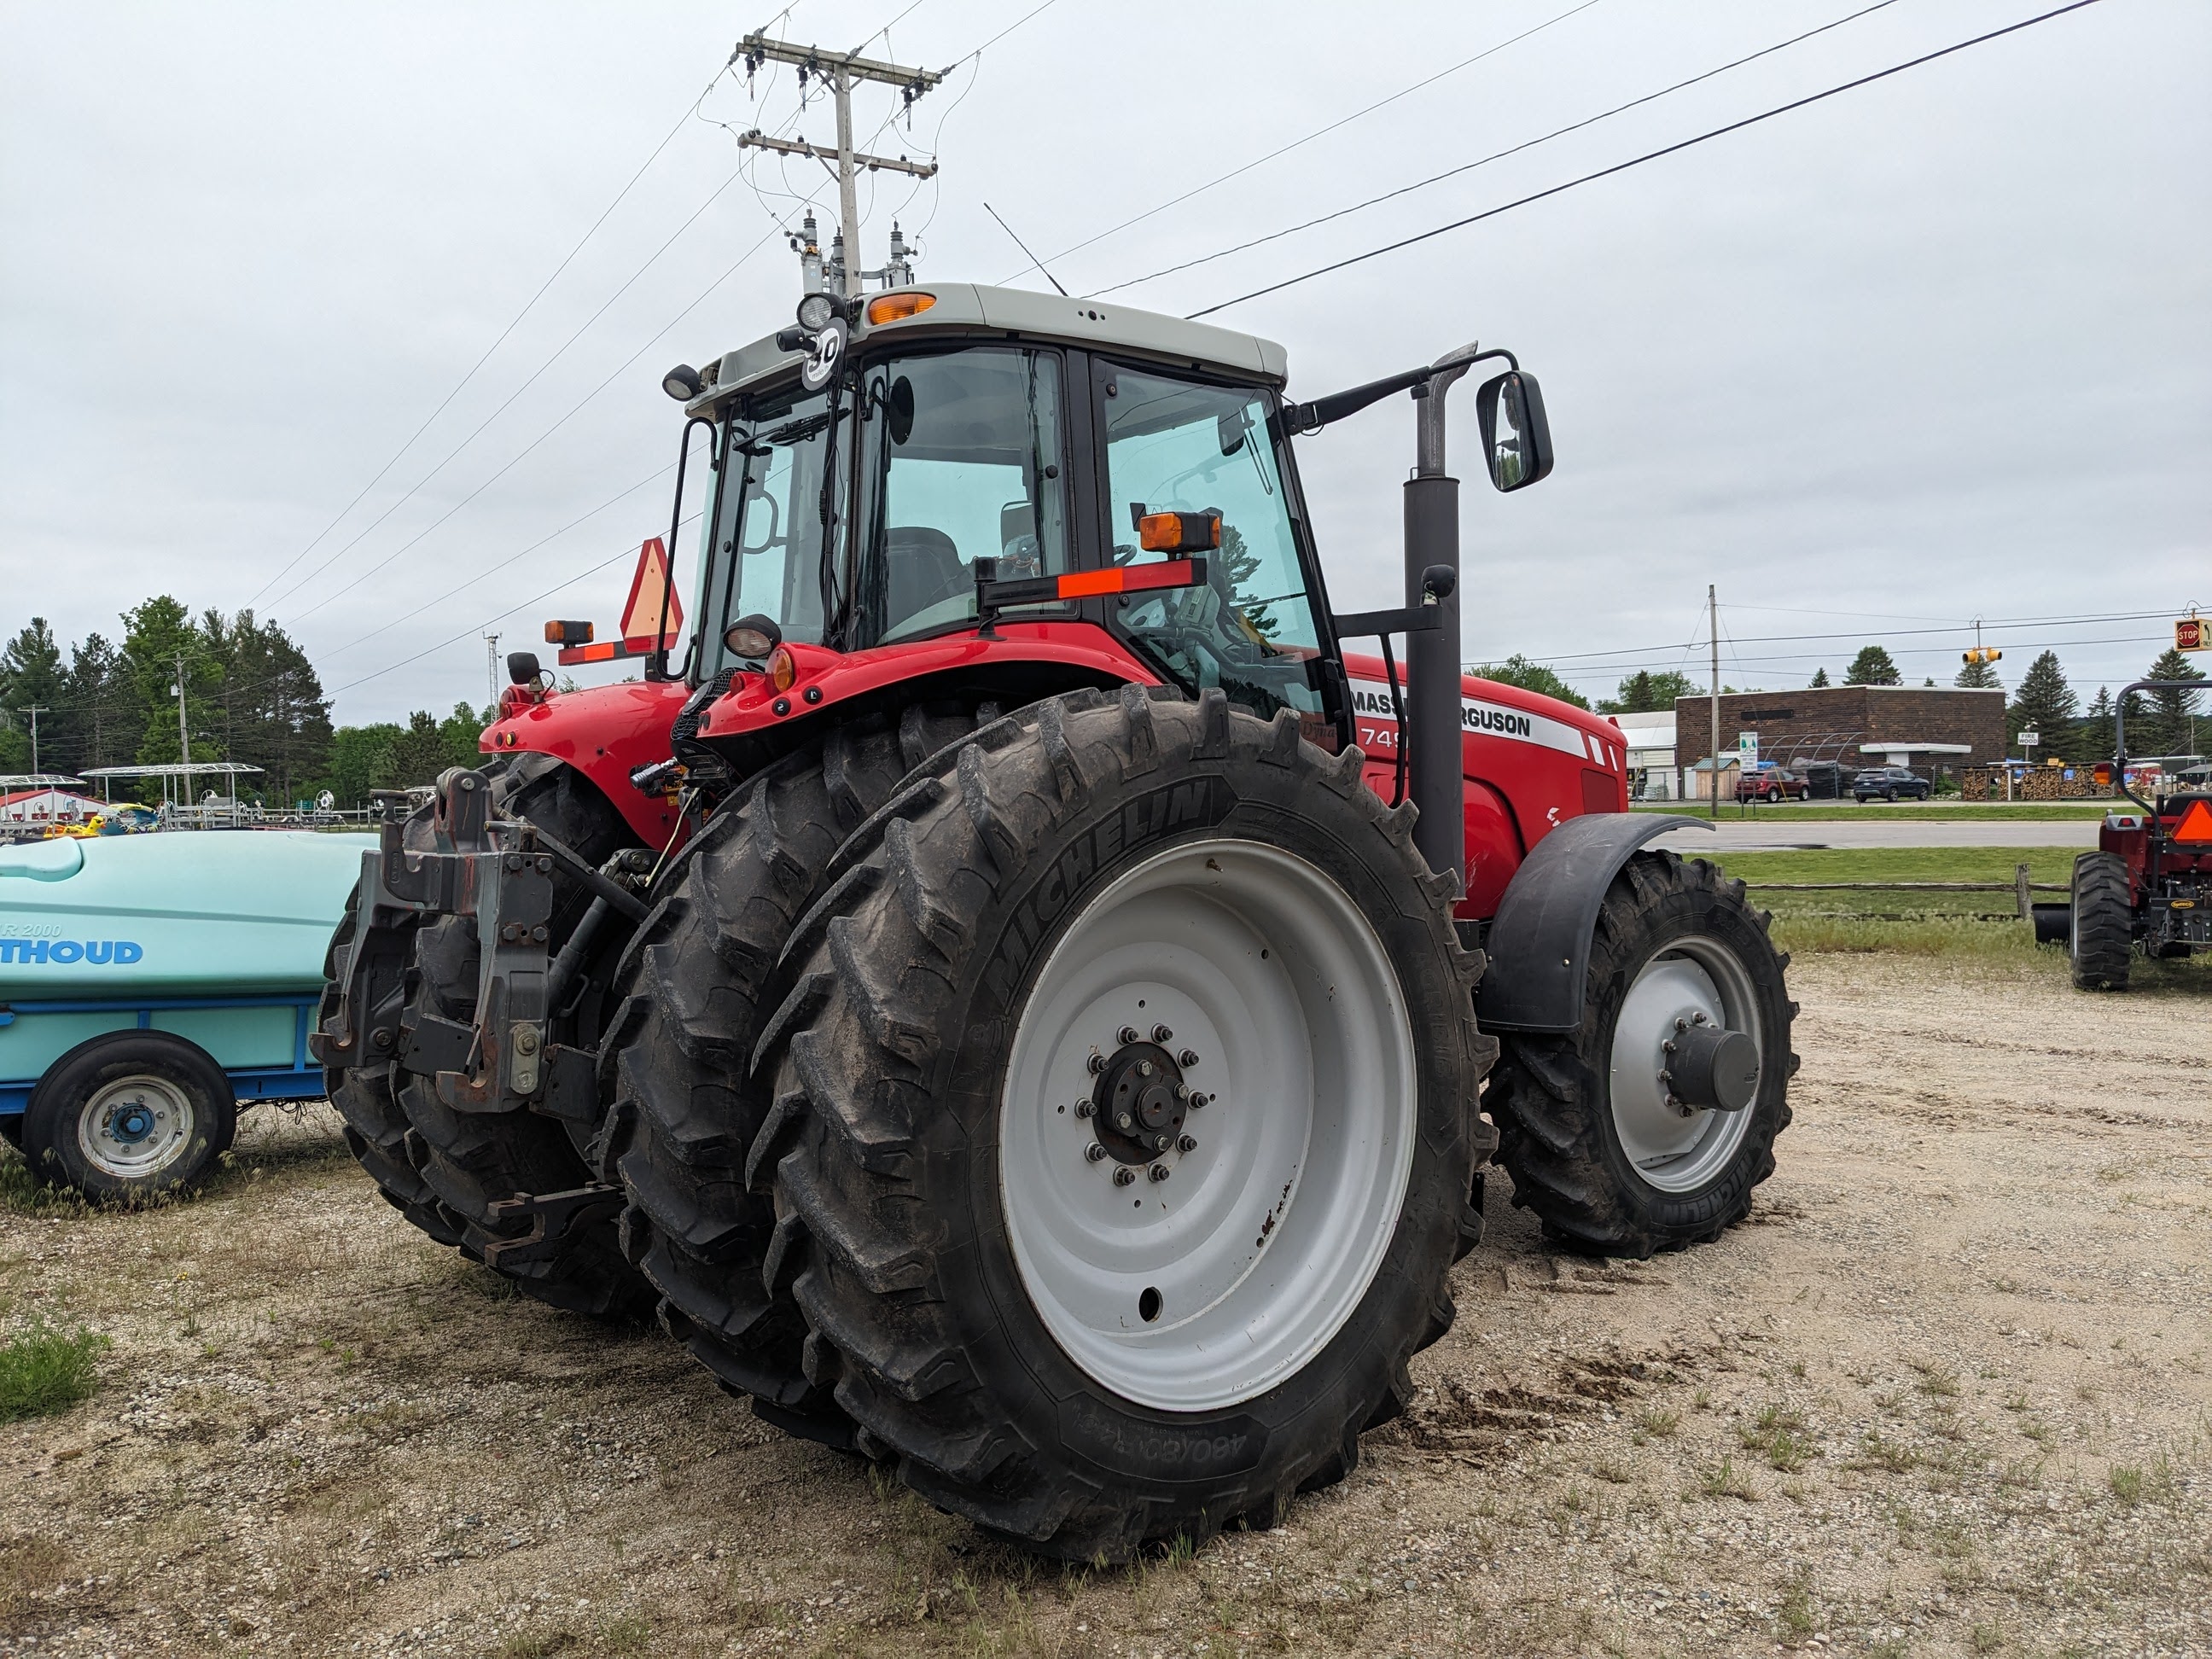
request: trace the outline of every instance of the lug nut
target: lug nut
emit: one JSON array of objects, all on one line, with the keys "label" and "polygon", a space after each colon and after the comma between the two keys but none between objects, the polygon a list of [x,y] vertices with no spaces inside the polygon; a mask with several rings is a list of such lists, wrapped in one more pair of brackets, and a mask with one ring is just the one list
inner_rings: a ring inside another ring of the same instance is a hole
[{"label": "lug nut", "polygon": [[1180,1137],[1178,1146],[1182,1152],[1188,1153],[1197,1149],[1198,1143],[1194,1136],[1186,1133]]},{"label": "lug nut", "polygon": [[1135,1178],[1133,1170],[1128,1165],[1121,1165],[1114,1173],[1114,1182],[1118,1187],[1123,1187],[1132,1183]]},{"label": "lug nut", "polygon": [[1093,1103],[1087,1099],[1078,1101],[1074,1109],[1076,1116],[1080,1119],[1088,1119],[1093,1116],[1096,1109]]},{"label": "lug nut", "polygon": [[1153,1145],[1156,1151],[1164,1152],[1170,1147],[1171,1138],[1165,1134],[1160,1134],[1154,1138]]},{"label": "lug nut", "polygon": [[1139,1061],[1138,1067],[1138,1074],[1141,1077],[1150,1077],[1155,1069],[1152,1062],[1148,1060]]},{"label": "lug nut", "polygon": [[1150,1180],[1156,1183],[1166,1181],[1170,1176],[1170,1171],[1168,1166],[1156,1164],[1149,1167],[1148,1174]]},{"label": "lug nut", "polygon": [[1152,1036],[1153,1042],[1164,1045],[1171,1041],[1173,1035],[1171,1029],[1163,1023],[1153,1027]]},{"label": "lug nut", "polygon": [[1203,1109],[1209,1104],[1212,1097],[1201,1092],[1194,1092],[1189,1097],[1189,1104],[1193,1109]]},{"label": "lug nut", "polygon": [[1089,1057],[1087,1063],[1089,1070],[1094,1074],[1102,1074],[1107,1069],[1107,1060],[1103,1055],[1095,1051]]},{"label": "lug nut", "polygon": [[1199,1056],[1194,1050],[1185,1048],[1177,1057],[1179,1066],[1187,1069],[1196,1066],[1199,1062]]},{"label": "lug nut", "polygon": [[1134,1043],[1140,1040],[1140,1035],[1134,1026],[1124,1025],[1118,1032],[1118,1041],[1124,1045]]},{"label": "lug nut", "polygon": [[1124,1112],[1118,1115],[1115,1120],[1117,1127],[1125,1131],[1133,1128],[1133,1119],[1131,1114]]},{"label": "lug nut", "polygon": [[1186,1084],[1178,1083],[1174,1089],[1175,1098],[1180,1102],[1188,1103],[1191,1097],[1191,1091]]},{"label": "lug nut", "polygon": [[1101,1160],[1107,1155],[1106,1151],[1103,1145],[1094,1142],[1085,1147],[1085,1153],[1087,1161],[1095,1162]]}]

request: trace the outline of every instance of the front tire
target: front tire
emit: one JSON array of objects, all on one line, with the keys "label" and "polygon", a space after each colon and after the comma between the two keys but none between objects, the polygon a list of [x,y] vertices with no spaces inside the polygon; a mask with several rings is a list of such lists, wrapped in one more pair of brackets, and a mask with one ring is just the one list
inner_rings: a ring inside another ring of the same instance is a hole
[{"label": "front tire", "polygon": [[2075,861],[2071,880],[2069,949],[2071,979],[2075,988],[2095,991],[2126,991],[2132,962],[2133,925],[2131,881],[2125,861],[2118,854],[2100,851],[2081,854]]},{"label": "front tire", "polygon": [[73,1187],[96,1201],[126,1202],[189,1189],[200,1182],[234,1142],[237,1102],[228,1078],[204,1051],[182,1039],[156,1031],[133,1031],[91,1038],[57,1060],[34,1090],[23,1121],[23,1151],[33,1173],[47,1184]]},{"label": "front tire", "polygon": [[[1790,1120],[1786,1088],[1799,1063],[1790,1045],[1796,1005],[1787,998],[1784,957],[1770,943],[1766,916],[1750,909],[1742,882],[1723,882],[1710,863],[1646,851],[1630,859],[1606,892],[1589,951],[1582,1023],[1571,1034],[1510,1034],[1484,1099],[1500,1130],[1499,1159],[1513,1178],[1515,1204],[1534,1210],[1554,1239],[1587,1253],[1636,1259],[1713,1239],[1748,1212],[1753,1188],[1773,1172],[1772,1141]],[[1668,1042],[1696,1023],[1747,1033],[1759,1051],[1759,1079],[1749,1104],[1735,1110],[1679,1106],[1662,1079]]]},{"label": "front tire", "polygon": [[[1195,703],[1160,702],[1137,688],[1047,701],[990,727],[881,814],[878,841],[802,924],[789,957],[799,971],[762,1044],[776,1085],[753,1161],[773,1173],[777,1221],[766,1280],[791,1285],[809,1326],[805,1365],[859,1425],[860,1449],[896,1459],[900,1477],[932,1502],[1046,1555],[1122,1560],[1148,1545],[1280,1519],[1294,1492],[1340,1480],[1356,1463],[1359,1432],[1400,1413],[1411,1397],[1407,1361],[1450,1325],[1447,1270],[1477,1228],[1468,1191],[1489,1135],[1475,1118],[1474,1090],[1495,1049],[1475,1029],[1471,992],[1480,959],[1462,950],[1447,914],[1451,887],[1429,874],[1410,843],[1411,811],[1390,811],[1362,785],[1357,750],[1333,758],[1301,742],[1293,714],[1262,725],[1210,690]],[[1175,1083],[1209,1102],[1178,1107]]]}]

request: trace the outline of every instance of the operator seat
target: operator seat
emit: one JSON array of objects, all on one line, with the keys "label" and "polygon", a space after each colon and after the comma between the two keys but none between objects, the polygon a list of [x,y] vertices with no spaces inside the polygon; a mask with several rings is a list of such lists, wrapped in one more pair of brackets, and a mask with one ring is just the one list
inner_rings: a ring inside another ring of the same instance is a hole
[{"label": "operator seat", "polygon": [[893,526],[886,532],[885,555],[886,574],[884,629],[886,632],[933,605],[973,591],[972,573],[960,560],[956,544],[947,533],[930,526]]}]

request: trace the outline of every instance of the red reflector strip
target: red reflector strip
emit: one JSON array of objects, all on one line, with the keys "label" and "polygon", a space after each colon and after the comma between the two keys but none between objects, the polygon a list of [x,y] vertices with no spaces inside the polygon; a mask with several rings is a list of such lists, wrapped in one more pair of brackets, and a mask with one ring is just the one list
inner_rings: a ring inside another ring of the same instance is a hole
[{"label": "red reflector strip", "polygon": [[653,654],[655,646],[651,635],[566,648],[558,653],[557,660],[563,666],[638,658]]},{"label": "red reflector strip", "polygon": [[2172,836],[2176,842],[2204,842],[2212,843],[2212,803],[2200,799],[2193,802],[2184,814]]},{"label": "red reflector strip", "polygon": [[1189,586],[1202,579],[1203,566],[1191,559],[1178,559],[1073,574],[1058,578],[1059,596],[1072,599],[1121,592]]}]

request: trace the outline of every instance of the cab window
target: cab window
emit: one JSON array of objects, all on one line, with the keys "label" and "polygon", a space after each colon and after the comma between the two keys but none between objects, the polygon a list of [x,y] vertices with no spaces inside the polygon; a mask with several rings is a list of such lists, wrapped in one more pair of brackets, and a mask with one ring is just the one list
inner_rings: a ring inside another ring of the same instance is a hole
[{"label": "cab window", "polygon": [[722,630],[741,617],[758,612],[775,619],[787,640],[822,642],[828,603],[834,588],[834,551],[842,535],[835,477],[834,416],[826,392],[782,394],[761,400],[732,424],[714,532],[702,579],[702,630],[707,675],[734,665],[721,641]]},{"label": "cab window", "polygon": [[994,557],[1002,580],[1060,574],[1068,570],[1068,530],[1060,420],[1060,361],[1055,354],[1018,349],[970,349],[951,354],[905,356],[870,364],[862,375],[861,557],[856,574],[851,636],[857,649],[970,624],[975,617],[975,561]]},{"label": "cab window", "polygon": [[1234,701],[1269,719],[1284,706],[1312,715],[1322,710],[1316,629],[1279,461],[1268,427],[1267,396],[1253,389],[1211,386],[1127,368],[1101,367],[1099,405],[1107,449],[1113,558],[1121,564],[1157,556],[1140,552],[1135,520],[1148,513],[1216,510],[1222,515],[1221,546],[1207,558],[1207,580],[1198,587],[1142,593],[1119,601],[1121,625],[1138,647],[1188,689],[1218,686]]}]

